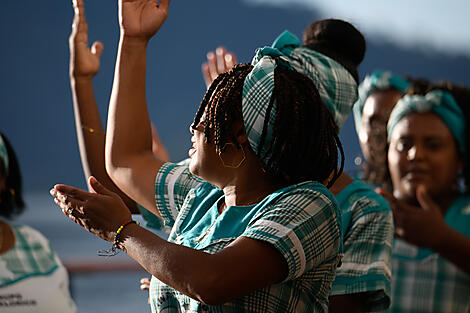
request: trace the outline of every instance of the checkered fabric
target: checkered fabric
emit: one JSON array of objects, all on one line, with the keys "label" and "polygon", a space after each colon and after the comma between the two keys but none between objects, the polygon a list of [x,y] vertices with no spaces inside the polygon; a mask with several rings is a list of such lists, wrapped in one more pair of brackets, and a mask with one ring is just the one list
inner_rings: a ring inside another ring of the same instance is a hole
[{"label": "checkered fabric", "polygon": [[0,136],[0,160],[1,160],[6,171],[8,172],[9,164],[8,154],[7,151],[5,143],[1,134]]},{"label": "checkered fabric", "polygon": [[186,296],[152,277],[150,295],[152,312],[327,312],[328,297],[336,268],[341,256],[341,230],[340,213],[333,196],[324,186],[316,182],[306,182],[281,189],[268,196],[258,204],[249,206],[233,206],[226,209],[219,215],[217,205],[218,201],[223,198],[223,192],[218,188],[191,175],[186,166],[167,163],[159,170],[156,180],[156,204],[165,221],[165,225],[172,226],[169,241],[213,254],[222,250],[239,237],[247,237],[271,243],[284,257],[288,265],[288,276],[283,282],[266,287],[222,305],[208,306]]},{"label": "checkered fabric", "polygon": [[[351,74],[341,65],[332,59],[311,49],[300,47],[300,40],[286,30],[275,41],[272,46],[258,49],[252,63],[255,67],[246,78],[244,84],[242,106],[243,119],[250,144],[255,153],[263,160],[266,156],[268,143],[272,140],[272,130],[276,114],[276,103],[274,103],[273,108],[269,116],[266,115],[274,87],[274,67],[281,65],[289,67],[310,78],[318,90],[321,98],[334,118],[339,131],[357,98],[357,85]],[[268,119],[268,126],[266,130],[266,139],[263,147],[259,147],[265,119]]]},{"label": "checkered fabric", "polygon": [[[470,276],[452,263],[443,258],[436,252],[409,244],[396,238],[393,246],[392,263],[392,303],[389,312],[404,313],[470,313]],[[446,213],[445,220],[448,225],[470,239],[470,196],[462,196],[456,200]]]},{"label": "checkered fabric", "polygon": [[32,276],[49,275],[57,269],[58,265],[55,258],[55,254],[51,248],[48,241],[39,233],[33,229],[27,226],[12,226],[15,238],[15,246],[5,253],[0,255],[0,287],[7,286]]},{"label": "checkered fabric", "polygon": [[410,84],[409,82],[400,76],[394,75],[388,71],[375,70],[371,75],[366,76],[362,83],[360,84],[359,89],[359,97],[353,108],[353,112],[356,130],[357,134],[361,130],[362,124],[362,114],[364,105],[368,97],[374,92],[382,90],[395,89],[405,94]]},{"label": "checkered fabric", "polygon": [[391,252],[393,237],[393,223],[392,212],[386,200],[376,193],[367,185],[359,181],[354,181],[335,196],[342,211],[342,228],[344,239],[344,254],[341,265],[337,270],[331,295],[357,294],[362,293],[362,308],[364,312],[373,312],[386,309],[390,306]]}]

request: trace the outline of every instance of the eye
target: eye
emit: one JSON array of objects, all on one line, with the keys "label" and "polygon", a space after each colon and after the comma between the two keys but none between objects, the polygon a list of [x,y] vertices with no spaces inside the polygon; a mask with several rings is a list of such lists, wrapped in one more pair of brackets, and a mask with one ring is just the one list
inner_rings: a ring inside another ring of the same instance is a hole
[{"label": "eye", "polygon": [[439,150],[444,145],[438,140],[430,140],[426,142],[426,148],[430,150]]},{"label": "eye", "polygon": [[397,151],[402,152],[409,150],[412,146],[413,144],[411,140],[407,138],[399,138],[395,146]]}]

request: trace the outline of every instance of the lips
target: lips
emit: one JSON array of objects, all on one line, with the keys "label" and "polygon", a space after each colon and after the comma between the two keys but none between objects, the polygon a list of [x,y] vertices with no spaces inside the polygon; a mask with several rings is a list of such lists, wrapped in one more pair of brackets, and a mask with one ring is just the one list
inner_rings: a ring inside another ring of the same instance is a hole
[{"label": "lips", "polygon": [[429,172],[423,169],[418,168],[414,168],[407,171],[406,170],[405,178],[409,179],[410,180],[416,180],[425,178],[429,176]]}]

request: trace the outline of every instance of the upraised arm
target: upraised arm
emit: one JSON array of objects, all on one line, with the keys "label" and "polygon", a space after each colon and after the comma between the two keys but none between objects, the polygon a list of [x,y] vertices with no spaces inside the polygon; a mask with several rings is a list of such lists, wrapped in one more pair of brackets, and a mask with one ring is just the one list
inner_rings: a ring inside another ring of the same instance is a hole
[{"label": "upraised arm", "polygon": [[109,175],[119,188],[134,200],[158,215],[154,199],[154,187],[155,177],[163,162],[155,158],[152,152],[152,135],[145,94],[146,51],[149,40],[159,29],[167,17],[168,12],[169,0],[119,0],[119,19],[121,32],[116,65],[113,88],[109,108],[106,141],[106,168]]},{"label": "upraised arm", "polygon": [[105,134],[94,94],[92,82],[93,77],[98,73],[100,65],[100,58],[104,45],[100,42],[94,42],[90,50],[88,43],[88,29],[83,0],[77,0],[73,3],[75,15],[72,26],[72,32],[69,39],[70,57],[70,80],[73,99],[76,128],[77,135],[83,170],[86,178],[92,175],[98,178],[106,187],[120,195],[132,213],[138,213],[135,202],[124,194],[112,181],[106,172],[105,165],[104,151],[105,147]]}]

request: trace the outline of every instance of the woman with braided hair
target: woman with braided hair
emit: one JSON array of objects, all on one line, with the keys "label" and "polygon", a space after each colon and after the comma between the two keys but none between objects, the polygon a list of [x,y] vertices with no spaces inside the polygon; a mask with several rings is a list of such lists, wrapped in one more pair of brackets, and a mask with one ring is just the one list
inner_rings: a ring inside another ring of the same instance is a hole
[{"label": "woman with braided hair", "polygon": [[[242,64],[219,76],[209,88],[190,128],[193,146],[189,153],[191,159],[189,166],[162,162],[154,158],[151,148],[151,132],[145,97],[146,48],[149,40],[160,28],[167,16],[169,1],[132,1],[120,0],[119,5],[121,33],[114,85],[110,105],[106,138],[106,165],[109,176],[123,192],[161,218],[171,230],[168,242],[132,222],[130,213],[120,198],[105,188],[93,177],[88,180],[94,192],[90,193],[64,185],[57,185],[51,190],[56,202],[70,219],[101,238],[113,243],[110,255],[120,248],[142,265],[152,276],[150,287],[150,301],[152,312],[326,312],[331,284],[341,256],[341,214],[332,195],[322,183],[330,186],[342,171],[337,166],[341,149],[334,122],[322,98],[325,74],[331,69],[326,65],[315,83],[296,69],[295,61],[275,47],[259,49],[251,64]],[[332,90],[332,99],[348,98],[349,92]],[[324,61],[328,58],[318,54],[318,58]]]}]

